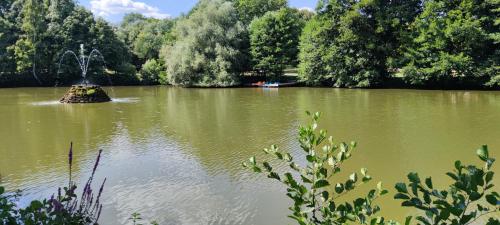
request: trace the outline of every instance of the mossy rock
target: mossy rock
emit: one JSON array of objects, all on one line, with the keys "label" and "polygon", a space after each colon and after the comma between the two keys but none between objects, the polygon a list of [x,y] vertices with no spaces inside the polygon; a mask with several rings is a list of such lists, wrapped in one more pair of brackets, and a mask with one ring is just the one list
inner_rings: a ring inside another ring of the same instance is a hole
[{"label": "mossy rock", "polygon": [[108,102],[112,100],[107,94],[100,86],[94,85],[73,85],[67,93],[63,97],[60,101],[62,103],[91,103]]}]

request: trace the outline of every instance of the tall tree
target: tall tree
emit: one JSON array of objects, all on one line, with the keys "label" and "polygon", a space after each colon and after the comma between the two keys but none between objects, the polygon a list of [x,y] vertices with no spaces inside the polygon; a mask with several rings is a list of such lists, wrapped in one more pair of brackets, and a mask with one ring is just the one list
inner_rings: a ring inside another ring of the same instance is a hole
[{"label": "tall tree", "polygon": [[238,83],[241,66],[241,55],[240,48],[245,29],[242,23],[239,22],[237,13],[232,3],[222,0],[201,0],[198,8],[191,15],[177,23],[174,32],[177,37],[176,42],[166,50],[167,53],[165,59],[170,83],[177,85],[192,86],[230,86]]},{"label": "tall tree", "polygon": [[477,80],[487,80],[491,77],[495,77],[499,73],[498,66],[498,53],[499,43],[495,41],[494,33],[499,27],[495,28],[494,21],[497,17],[489,10],[494,8],[492,1],[476,0],[458,0],[454,1],[434,0],[425,1],[424,10],[413,25],[414,38],[406,53],[408,61],[402,72],[407,81],[416,85],[440,85],[450,81],[466,80],[470,82]]},{"label": "tall tree", "polygon": [[287,0],[233,0],[235,6],[240,16],[241,21],[246,24],[250,24],[253,19],[263,16],[266,12],[279,10],[280,9],[286,7],[288,3]]},{"label": "tall tree", "polygon": [[16,43],[15,50],[15,55],[17,63],[17,71],[23,71],[30,67],[31,67],[34,78],[41,84],[42,82],[37,74],[38,49],[40,48],[41,40],[47,28],[47,25],[44,16],[46,13],[46,6],[42,0],[25,0],[21,13],[22,19],[21,29],[24,33]]},{"label": "tall tree", "polygon": [[275,81],[283,74],[283,70],[288,66],[295,66],[297,61],[299,37],[303,26],[303,21],[299,16],[296,10],[284,8],[277,11],[268,12],[263,16],[254,20],[250,25],[251,54],[254,62],[254,70],[255,70],[268,76]]},{"label": "tall tree", "polygon": [[123,21],[118,29],[118,36],[125,42],[132,53],[132,59],[133,63],[139,70],[147,60],[154,59],[158,61],[161,47],[171,41],[171,33],[175,20],[169,19],[162,19],[148,18],[136,13],[126,14]]},{"label": "tall tree", "polygon": [[341,0],[321,0],[317,6],[318,15],[312,20],[303,33],[301,45],[301,64],[299,70],[302,79],[311,84],[326,82],[331,83],[335,86],[346,87],[367,87],[380,85],[389,75],[390,56],[397,56],[399,47],[404,39],[399,31],[405,30],[419,11],[419,4],[417,0],[401,1],[363,0],[359,1]]}]

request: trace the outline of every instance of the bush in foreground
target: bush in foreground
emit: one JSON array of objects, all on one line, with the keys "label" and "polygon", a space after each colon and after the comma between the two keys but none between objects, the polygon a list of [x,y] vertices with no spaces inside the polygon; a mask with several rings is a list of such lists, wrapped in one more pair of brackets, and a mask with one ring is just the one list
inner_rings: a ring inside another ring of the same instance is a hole
[{"label": "bush in foreground", "polygon": [[76,194],[77,185],[71,179],[71,174],[73,155],[72,144],[68,154],[69,172],[69,182],[67,187],[59,188],[57,196],[53,195],[50,199],[38,200],[33,201],[25,208],[21,208],[17,206],[16,201],[20,195],[19,191],[13,194],[6,193],[4,187],[0,186],[0,224],[16,225],[29,224],[37,225],[40,224],[69,224],[80,225],[97,224],[102,210],[102,206],[100,199],[106,179],[102,183],[99,190],[95,193],[92,187],[93,178],[99,163],[102,150],[99,151],[92,173],[85,185],[79,200]]},{"label": "bush in foreground", "polygon": [[[327,132],[323,130],[317,130],[320,113],[311,114],[307,112],[312,118],[312,124],[299,128],[299,143],[305,154],[306,165],[302,166],[287,152],[279,150],[276,146],[263,150],[267,154],[289,166],[289,170],[281,175],[267,162],[258,162],[254,156],[242,165],[258,173],[266,173],[268,178],[277,180],[287,187],[287,196],[293,200],[293,205],[289,208],[293,213],[288,216],[301,225],[325,225],[354,223],[355,224],[392,224],[396,225],[401,223],[391,220],[387,220],[378,215],[381,209],[374,202],[378,197],[388,193],[379,182],[376,189],[370,190],[368,194],[357,197],[351,202],[342,202],[338,199],[346,193],[354,191],[360,184],[369,182],[372,178],[367,173],[367,168],[361,168],[359,173],[354,172],[345,181],[336,176],[341,170],[341,166],[351,155],[356,143],[335,145],[331,136],[327,138]],[[415,208],[424,214],[416,217],[417,224],[430,225],[461,225],[472,224],[484,216],[493,214],[486,222],[487,225],[500,225],[499,221],[494,215],[500,211],[499,193],[492,191],[494,173],[491,169],[495,159],[490,157],[487,146],[484,146],[476,152],[480,159],[485,163],[483,169],[472,165],[466,166],[459,161],[455,162],[455,171],[446,173],[453,179],[453,183],[445,190],[434,189],[431,177],[427,178],[422,182],[417,173],[412,172],[408,176],[410,184],[400,183],[395,185],[397,192],[394,198],[403,200],[402,206]],[[406,218],[404,225],[412,224],[412,216]]]},{"label": "bush in foreground", "polygon": [[[281,151],[275,146],[264,150],[265,153],[289,165],[290,171],[280,175],[274,169],[269,162],[258,163],[254,156],[242,165],[258,173],[266,173],[268,177],[279,181],[287,187],[287,196],[293,200],[294,204],[289,209],[293,212],[289,217],[295,220],[299,225],[320,224],[344,224],[350,222],[380,224],[384,222],[384,218],[375,216],[381,208],[373,203],[378,197],[389,193],[383,189],[381,183],[377,183],[377,188],[370,191],[365,195],[350,202],[340,202],[338,198],[356,189],[360,184],[369,182],[372,178],[367,172],[367,168],[361,168],[359,173],[353,172],[347,179],[337,178],[343,163],[351,157],[352,151],[356,148],[356,143],[346,144],[347,143],[334,144],[332,136],[328,137],[325,130],[317,130],[320,113],[316,113],[312,116],[312,124],[304,127],[299,127],[299,139],[300,145],[305,154],[307,164],[301,167],[288,152]],[[334,183],[333,179],[342,181]]]}]

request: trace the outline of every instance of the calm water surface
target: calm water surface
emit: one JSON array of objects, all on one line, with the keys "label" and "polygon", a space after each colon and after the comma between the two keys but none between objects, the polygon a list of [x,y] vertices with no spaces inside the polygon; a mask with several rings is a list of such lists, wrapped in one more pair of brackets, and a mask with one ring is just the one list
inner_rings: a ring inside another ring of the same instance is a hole
[{"label": "calm water surface", "polygon": [[[482,144],[489,143],[493,155],[500,158],[500,92],[391,90],[349,90],[318,88],[291,88],[275,90],[257,89],[186,89],[163,87],[115,87],[106,89],[115,101],[110,103],[81,105],[64,105],[56,103],[67,88],[38,88],[0,89],[0,167],[1,181],[9,190],[22,189],[26,196],[20,200],[24,204],[34,198],[47,197],[67,182],[67,150],[72,140],[75,147],[75,178],[82,183],[89,175],[98,149],[104,149],[97,180],[108,179],[105,189],[102,224],[126,224],[128,216],[133,212],[139,212],[146,218],[152,218],[163,224],[241,224],[248,225],[291,224],[286,218],[289,201],[286,197],[282,186],[261,176],[250,173],[241,167],[241,162],[254,155],[262,158],[261,149],[275,143],[298,157],[301,153],[296,140],[298,125],[306,122],[305,110],[324,112],[321,125],[338,141],[356,141],[360,144],[353,157],[344,167],[347,171],[358,171],[360,167],[367,167],[375,180],[360,191],[373,187],[379,179],[392,190],[393,183],[402,180],[410,170],[432,176],[439,186],[450,180],[442,174],[452,167],[455,158],[476,164],[475,149]],[[385,217],[400,219],[415,212],[399,208],[399,204],[388,196],[380,201]]]}]

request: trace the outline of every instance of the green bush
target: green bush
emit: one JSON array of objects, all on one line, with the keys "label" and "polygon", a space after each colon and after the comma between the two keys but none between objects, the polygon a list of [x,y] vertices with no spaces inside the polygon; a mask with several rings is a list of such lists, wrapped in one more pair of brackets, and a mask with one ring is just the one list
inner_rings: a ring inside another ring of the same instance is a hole
[{"label": "green bush", "polygon": [[[312,115],[308,112],[312,117],[311,125],[299,128],[299,142],[307,164],[302,166],[287,152],[279,150],[275,145],[263,151],[268,155],[289,166],[289,171],[279,174],[268,161],[258,162],[254,156],[242,165],[257,173],[265,173],[267,177],[279,181],[287,187],[286,195],[293,200],[293,205],[289,208],[293,213],[288,216],[301,225],[324,225],[353,223],[358,224],[401,224],[392,220],[387,220],[378,215],[381,209],[374,202],[378,197],[388,193],[379,182],[376,189],[369,190],[368,194],[357,197],[351,202],[340,202],[338,198],[348,192],[352,192],[360,185],[368,182],[372,179],[365,168],[361,168],[359,173],[353,173],[343,182],[333,182],[343,178],[337,178],[343,163],[351,157],[352,152],[356,146],[355,142],[349,145],[344,143],[334,144],[332,137],[327,138],[327,133],[323,130],[317,130],[318,126],[319,112]],[[459,161],[455,162],[455,171],[446,173],[454,180],[447,190],[436,189],[430,177],[422,181],[417,174],[413,172],[408,175],[409,184],[399,183],[395,185],[397,192],[393,198],[403,200],[402,207],[414,207],[423,214],[416,217],[417,224],[430,225],[462,225],[471,224],[486,215],[500,212],[499,194],[493,190],[493,177],[494,173],[491,168],[495,160],[490,157],[487,146],[484,146],[476,152],[480,159],[485,163],[483,169],[472,165],[466,166]],[[486,225],[500,225],[499,220],[495,217],[490,217]],[[404,224],[408,225],[413,221],[411,216],[406,218]]]},{"label": "green bush", "polygon": [[383,189],[381,183],[377,183],[377,188],[371,190],[365,195],[357,198],[350,202],[340,202],[337,198],[355,190],[360,185],[368,182],[372,179],[365,168],[361,168],[359,173],[354,171],[344,182],[333,183],[333,178],[337,177],[343,163],[350,158],[357,143],[345,144],[347,143],[334,144],[332,136],[328,137],[325,130],[317,130],[320,113],[312,114],[308,113],[312,118],[312,124],[304,127],[299,127],[299,141],[301,148],[304,152],[307,164],[301,167],[288,152],[279,150],[276,146],[264,150],[265,153],[284,163],[288,164],[290,171],[280,175],[268,162],[258,162],[254,156],[242,165],[258,173],[265,173],[269,178],[277,180],[287,187],[287,196],[293,200],[294,204],[290,208],[292,214],[288,216],[301,225],[320,224],[344,224],[349,222],[379,224],[384,224],[384,218],[376,216],[381,208],[373,203],[379,197],[389,192]]},{"label": "green bush", "polygon": [[[485,163],[483,169],[472,165],[463,165],[461,161],[456,161],[454,171],[446,173],[454,182],[445,190],[439,190],[434,187],[431,176],[422,181],[417,173],[408,173],[409,184],[399,183],[395,185],[397,193],[393,198],[403,200],[402,206],[407,207],[412,207],[424,212],[425,216],[417,216],[416,219],[422,224],[428,225],[433,224],[449,224],[453,225],[464,224],[470,224],[485,215],[499,211],[500,204],[499,199],[499,194],[491,189],[494,187],[493,180],[494,173],[491,168],[495,160],[490,157],[487,146],[484,146],[477,150],[477,154],[481,160]],[[487,225],[500,224],[499,220],[492,217],[488,221]]]},{"label": "green bush", "polygon": [[144,64],[139,74],[140,79],[143,84],[159,84],[164,82],[165,78],[161,78],[165,76],[164,75],[162,76],[161,74],[164,69],[162,65],[157,60],[153,59],[148,59]]},{"label": "green bush", "polygon": [[96,194],[92,189],[93,178],[99,163],[102,150],[98,154],[92,173],[90,177],[83,188],[81,197],[78,199],[76,192],[77,186],[71,179],[71,172],[73,156],[72,145],[69,152],[69,183],[68,187],[58,188],[58,194],[49,199],[37,200],[32,201],[27,207],[21,208],[16,204],[17,200],[21,195],[19,191],[13,194],[5,192],[5,188],[0,185],[0,224],[17,225],[33,225],[46,224],[48,225],[57,224],[88,225],[97,224],[102,210],[102,206],[100,199],[106,179],[104,181]]}]

